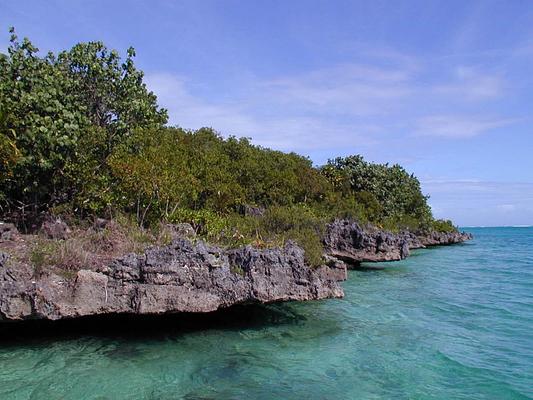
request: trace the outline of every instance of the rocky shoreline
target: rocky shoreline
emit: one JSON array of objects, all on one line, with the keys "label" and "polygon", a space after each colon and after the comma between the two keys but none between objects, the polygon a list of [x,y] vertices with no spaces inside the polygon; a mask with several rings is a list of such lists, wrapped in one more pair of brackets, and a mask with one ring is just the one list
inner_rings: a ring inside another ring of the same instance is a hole
[{"label": "rocky shoreline", "polygon": [[[258,249],[248,246],[235,249],[226,249],[210,245],[201,240],[177,237],[167,246],[149,248],[141,254],[132,253],[115,259],[103,266],[78,270],[72,277],[49,271],[38,275],[30,263],[20,262],[0,251],[0,321],[14,321],[38,319],[55,320],[76,318],[85,316],[123,314],[146,315],[170,313],[204,313],[241,304],[260,304],[284,301],[301,301],[343,297],[344,293],[340,283],[347,278],[347,270],[364,262],[394,261],[407,257],[411,249],[463,242],[472,238],[468,233],[432,233],[426,236],[417,236],[411,233],[394,234],[371,227],[363,227],[354,221],[337,220],[327,226],[324,241],[327,264],[314,269],[305,263],[304,252],[296,243],[288,242],[283,248]],[[2,229],[2,240],[13,240],[8,229]]]},{"label": "rocky shoreline", "polygon": [[372,226],[364,227],[356,222],[348,220],[337,220],[327,225],[324,241],[326,254],[336,259],[346,262],[349,268],[358,265],[363,262],[376,262],[399,261],[409,256],[411,250],[441,245],[448,245],[461,243],[473,239],[472,235],[465,232],[433,232],[417,235],[410,232],[401,232],[397,234],[381,230]]}]

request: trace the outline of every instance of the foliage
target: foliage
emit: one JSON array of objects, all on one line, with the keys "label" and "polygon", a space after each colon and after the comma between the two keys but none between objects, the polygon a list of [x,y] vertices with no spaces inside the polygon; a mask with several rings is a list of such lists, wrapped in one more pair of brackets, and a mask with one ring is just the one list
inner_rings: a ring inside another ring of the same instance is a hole
[{"label": "foliage", "polygon": [[[0,109],[0,162],[1,160],[0,169],[0,183],[5,184],[8,180],[13,178],[13,169],[21,155],[16,143],[16,134],[14,130],[8,127],[7,114],[3,109]],[[0,190],[0,201],[5,200],[2,198],[3,194]]]},{"label": "foliage", "polygon": [[323,252],[321,239],[327,218],[318,215],[314,209],[304,204],[286,206],[273,206],[268,208],[263,215],[257,216],[242,215],[235,212],[223,214],[217,214],[204,209],[197,211],[179,209],[173,217],[173,221],[190,223],[200,236],[213,243],[227,247],[235,247],[247,245],[264,248],[284,246],[290,240],[295,241],[304,248],[306,260],[310,265],[315,266],[321,265]]},{"label": "foliage", "polygon": [[245,276],[245,272],[241,266],[235,265],[231,265],[230,267],[230,271],[235,274],[239,275],[243,277]]},{"label": "foliage", "polygon": [[[420,183],[415,176],[406,172],[404,168],[399,165],[377,164],[366,162],[362,156],[357,155],[344,158],[340,157],[330,161],[320,169],[334,187],[338,191],[349,197],[353,195],[359,203],[364,205],[369,218],[373,222],[380,221],[398,221],[414,219],[420,222],[421,226],[425,226],[432,221],[431,211],[427,203],[428,197],[423,195],[421,191]],[[406,228],[414,224],[407,223]]]},{"label": "foliage", "polygon": [[[74,215],[83,220],[89,216],[115,217],[125,215],[129,225],[133,219],[138,229],[129,229],[130,235],[161,226],[161,222],[190,222],[200,236],[225,246],[251,245],[263,247],[283,245],[287,240],[295,240],[305,248],[307,261],[312,265],[322,264],[322,231],[326,223],[335,218],[348,218],[379,225],[389,230],[438,231],[447,232],[455,229],[449,221],[434,221],[418,179],[398,165],[368,163],[359,155],[333,159],[319,169],[306,157],[253,145],[248,138],[224,137],[209,127],[193,131],[166,126],[167,112],[157,106],[156,97],[143,84],[143,73],[134,67],[135,52],[131,47],[123,61],[116,51],[107,49],[102,42],[79,43],[68,51],[40,56],[37,48],[26,38],[20,43],[12,28],[8,55],[0,55],[0,212],[10,216],[16,208],[35,213],[46,211]],[[70,246],[86,248],[88,243],[66,243],[60,248],[36,248],[36,264],[45,265],[54,252],[69,262]],[[249,216],[244,211],[253,207],[261,215]],[[93,239],[106,244],[106,235]],[[159,240],[168,236],[162,228]],[[143,242],[142,233],[134,242]]]},{"label": "foliage", "polygon": [[320,265],[322,262],[322,255],[323,253],[321,239],[326,220],[317,216],[316,212],[310,207],[304,204],[300,204],[287,207],[274,206],[268,209],[260,220],[260,234],[266,237],[277,235],[276,237],[283,242],[287,240],[294,240],[304,248],[307,262],[311,265]]},{"label": "foliage", "polygon": [[252,204],[265,207],[315,201],[324,196],[329,187],[327,180],[314,168],[309,160],[293,153],[289,154],[254,146],[246,139],[229,138],[224,140],[220,135],[211,129],[203,128],[197,131],[187,131],[177,128],[161,128],[150,130],[139,130],[132,138],[128,145],[122,147],[109,158],[111,169],[127,199],[127,205],[145,220],[145,217],[152,218],[176,219],[176,213],[185,210],[208,210],[222,214],[238,210],[241,206]]},{"label": "foliage", "polygon": [[432,222],[431,226],[432,230],[439,232],[450,233],[459,231],[457,227],[453,225],[452,221],[448,220],[447,220],[440,219],[432,221]]},{"label": "foliage", "polygon": [[[160,126],[166,122],[166,111],[158,108],[155,96],[147,90],[142,80],[143,74],[135,68],[133,61],[134,50],[129,48],[127,58],[121,63],[117,51],[110,51],[100,42],[81,43],[57,55],[50,53],[40,58],[38,49],[26,38],[20,43],[12,27],[8,55],[0,55],[0,102],[2,109],[0,148],[3,164],[3,178],[2,196],[12,207],[14,199],[24,206],[32,205],[35,209],[69,200],[77,189],[69,179],[68,171],[72,163],[79,167],[85,157],[83,153],[87,150],[81,137],[93,134],[98,127],[102,136],[96,161],[105,172],[106,157],[112,152],[115,145],[121,142],[137,127]],[[6,149],[11,151],[6,156]]]},{"label": "foliage", "polygon": [[34,267],[36,276],[46,270],[53,269],[57,272],[74,271],[88,267],[103,266],[114,258],[129,253],[142,253],[148,246],[168,244],[168,238],[164,228],[149,230],[140,227],[130,216],[119,214],[116,218],[108,222],[104,228],[95,230],[91,227],[73,226],[72,232],[66,240],[54,240],[40,235],[29,241],[29,259]]}]

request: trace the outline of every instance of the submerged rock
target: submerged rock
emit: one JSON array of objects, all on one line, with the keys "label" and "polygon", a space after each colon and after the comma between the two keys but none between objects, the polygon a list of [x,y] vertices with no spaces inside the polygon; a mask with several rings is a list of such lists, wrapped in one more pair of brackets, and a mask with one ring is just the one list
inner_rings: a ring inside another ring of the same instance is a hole
[{"label": "submerged rock", "polygon": [[305,263],[303,250],[295,244],[290,242],[283,248],[259,250],[250,246],[228,250],[206,244],[202,241],[192,242],[182,237],[173,241],[171,245],[159,248],[150,248],[141,255],[129,254],[115,260],[100,270],[81,269],[70,279],[55,273],[47,273],[36,278],[32,266],[9,261],[7,256],[0,257],[0,320],[48,319],[53,320],[91,315],[128,313],[133,314],[154,314],[184,312],[208,312],[236,304],[261,303],[294,300],[311,300],[342,297],[344,292],[337,281],[346,279],[346,268],[343,264],[311,268]]}]

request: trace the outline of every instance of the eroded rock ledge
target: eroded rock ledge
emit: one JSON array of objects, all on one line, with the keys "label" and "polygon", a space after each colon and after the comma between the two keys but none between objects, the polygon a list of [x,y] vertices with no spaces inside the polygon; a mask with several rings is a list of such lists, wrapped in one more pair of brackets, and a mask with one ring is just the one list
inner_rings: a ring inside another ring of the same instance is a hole
[{"label": "eroded rock ledge", "polygon": [[[465,242],[473,237],[469,233],[433,233],[421,235],[405,232],[395,234],[347,220],[337,220],[326,226],[324,241],[327,265],[312,269],[305,263],[304,252],[298,245],[290,242],[282,249],[257,249],[250,246],[234,249],[225,249],[207,244],[201,240],[187,239],[189,235],[177,230],[172,242],[169,246],[148,248],[143,254],[129,254],[102,265],[73,272],[57,270],[38,271],[28,262],[24,262],[0,252],[0,321],[10,321],[34,319],[59,320],[94,315],[117,314],[146,315],[185,312],[203,313],[240,304],[265,303],[295,300],[299,301],[342,297],[344,294],[339,282],[346,279],[348,268],[367,262],[396,261],[407,257],[412,249]],[[1,240],[10,241],[18,235],[14,226],[3,224]]]},{"label": "eroded rock ledge", "polygon": [[108,265],[97,270],[83,269],[77,272],[74,277],[66,278],[54,273],[49,273],[36,277],[32,266],[10,260],[6,254],[0,252],[0,320],[48,319],[53,320],[100,314],[157,314],[173,312],[207,312],[237,304],[260,303],[294,300],[311,300],[343,297],[343,291],[338,281],[346,279],[346,268],[342,265],[323,266],[318,268],[310,268],[305,263],[303,250],[295,244],[289,242],[283,249],[269,249],[261,250],[249,247],[227,250],[207,244],[200,240],[193,242],[179,237],[166,247],[148,249],[141,255],[131,254],[115,260]]},{"label": "eroded rock ledge", "polygon": [[437,232],[421,235],[416,235],[410,232],[403,232],[396,234],[381,230],[371,226],[364,227],[356,222],[349,220],[337,220],[327,225],[324,240],[325,250],[328,256],[344,261],[350,266],[356,266],[363,262],[374,262],[397,261],[409,256],[410,250],[432,246],[461,243],[472,239],[472,235],[465,232],[455,232],[449,233]]}]

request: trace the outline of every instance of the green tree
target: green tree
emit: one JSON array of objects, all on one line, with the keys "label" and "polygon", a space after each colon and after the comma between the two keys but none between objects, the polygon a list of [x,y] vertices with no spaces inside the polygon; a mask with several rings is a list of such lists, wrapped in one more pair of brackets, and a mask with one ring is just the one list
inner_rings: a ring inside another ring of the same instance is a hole
[{"label": "green tree", "polygon": [[[2,132],[2,152],[7,148],[7,137],[11,146],[19,151],[15,165],[10,165],[11,179],[5,181],[2,190],[4,200],[9,207],[18,204],[31,207],[36,211],[40,208],[63,202],[71,197],[75,190],[67,172],[71,163],[79,163],[84,152],[95,153],[80,145],[80,137],[94,133],[94,128],[101,128],[103,133],[97,156],[102,170],[106,169],[106,159],[116,145],[138,127],[161,126],[167,121],[166,111],[157,107],[155,96],[144,86],[142,72],[136,70],[133,62],[134,50],[129,48],[127,59],[121,63],[117,51],[110,51],[100,42],[81,43],[55,57],[51,52],[40,58],[38,50],[26,37],[21,43],[12,27],[8,54],[0,56],[0,102],[4,116],[9,126],[9,135],[6,136],[6,129]],[[3,165],[6,166],[6,157],[2,155]]]},{"label": "green tree", "polygon": [[[8,181],[13,178],[13,168],[16,164],[20,156],[20,152],[16,144],[16,135],[14,130],[10,128],[10,124],[7,118],[7,114],[0,108],[0,161],[1,159],[0,168],[0,182],[2,185],[6,185]],[[4,194],[0,189],[0,204],[5,201]]]},{"label": "green tree", "polygon": [[[293,238],[304,246],[313,264],[322,263],[321,233],[326,221],[339,217],[374,223],[392,229],[431,230],[451,231],[456,228],[448,221],[435,221],[417,178],[398,165],[369,163],[358,155],[330,160],[326,165],[316,169],[309,158],[253,145],[248,138],[224,137],[210,127],[193,131],[166,126],[167,112],[157,106],[157,100],[143,82],[143,73],[134,66],[135,51],[130,47],[124,59],[100,42],[79,43],[68,51],[40,56],[37,48],[27,39],[20,41],[12,28],[7,55],[0,55],[0,209],[5,215],[20,207],[31,212],[73,210],[79,215],[121,212],[134,215],[139,223],[146,225],[164,220],[175,222],[190,222],[208,239],[228,243],[280,243]],[[242,210],[253,210],[256,206],[254,215],[243,215]]]},{"label": "green tree", "polygon": [[[348,157],[329,160],[327,164],[321,168],[323,175],[327,177],[336,190],[349,197],[353,196],[365,209],[370,220],[375,222],[382,221],[387,221],[392,225],[401,225],[405,227],[411,227],[413,220],[421,226],[428,226],[432,219],[431,211],[427,203],[428,197],[423,195],[418,179],[399,165],[375,164],[366,162],[360,154]],[[405,221],[411,221],[407,225]],[[419,228],[413,226],[414,230]]]}]

